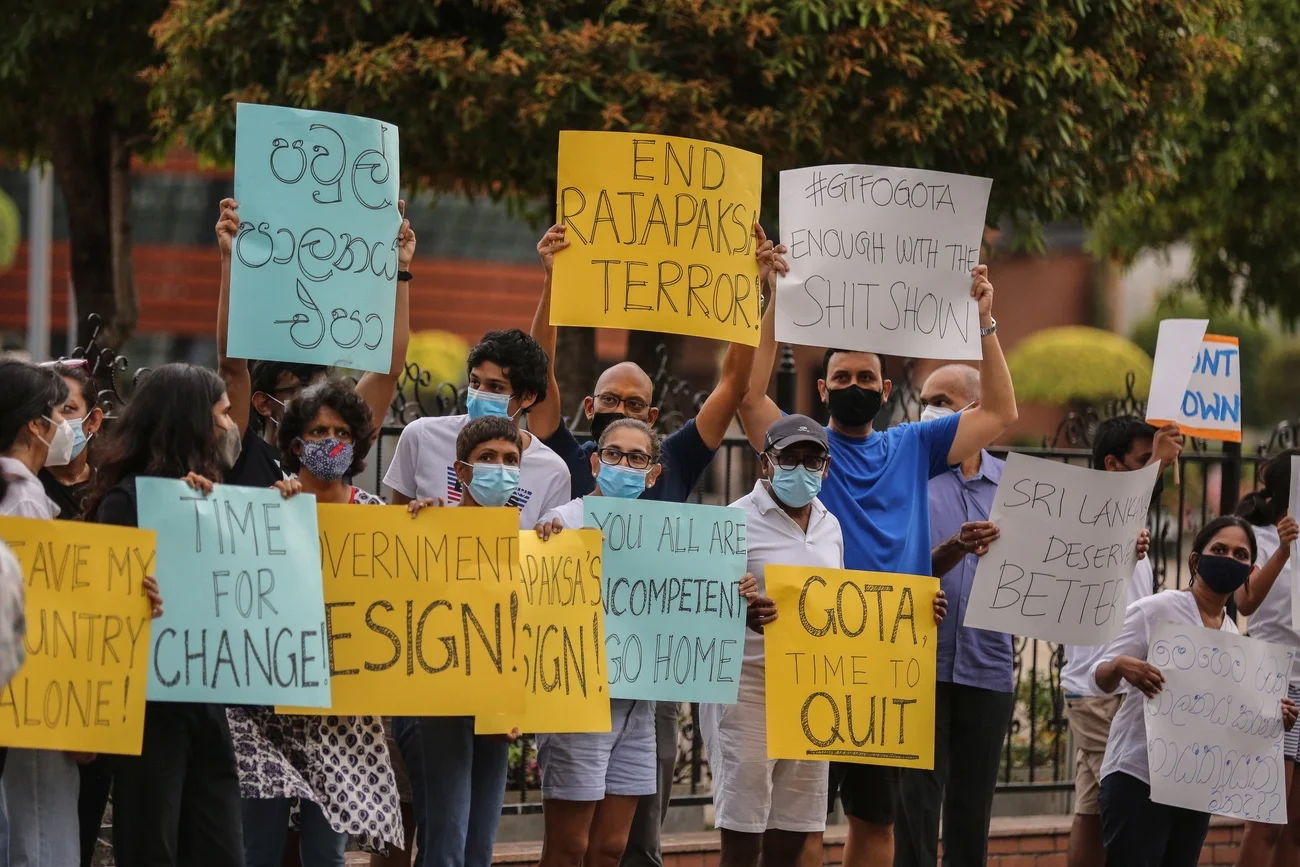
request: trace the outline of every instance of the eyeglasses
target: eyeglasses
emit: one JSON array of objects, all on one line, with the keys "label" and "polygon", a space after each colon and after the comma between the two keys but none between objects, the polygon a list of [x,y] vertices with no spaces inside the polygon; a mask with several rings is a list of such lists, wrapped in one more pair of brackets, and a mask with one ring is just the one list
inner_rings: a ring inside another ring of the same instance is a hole
[{"label": "eyeglasses", "polygon": [[801,466],[811,472],[819,472],[825,469],[830,458],[826,455],[809,456],[801,459],[792,454],[785,455],[768,452],[769,459],[780,468],[787,470],[792,470]]},{"label": "eyeglasses", "polygon": [[606,447],[598,451],[601,462],[608,465],[617,465],[625,460],[627,465],[631,468],[640,470],[649,468],[655,462],[655,458],[643,452],[625,452],[615,447]]},{"label": "eyeglasses", "polygon": [[648,403],[636,397],[624,398],[614,394],[604,393],[594,396],[594,402],[598,410],[605,412],[617,411],[621,405],[625,407],[627,412],[632,415],[638,415],[647,411],[649,407]]}]

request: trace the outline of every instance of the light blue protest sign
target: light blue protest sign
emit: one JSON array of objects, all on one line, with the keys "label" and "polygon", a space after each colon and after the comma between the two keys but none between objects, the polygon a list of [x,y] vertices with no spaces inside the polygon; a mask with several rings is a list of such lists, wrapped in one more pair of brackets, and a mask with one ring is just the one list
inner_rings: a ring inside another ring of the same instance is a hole
[{"label": "light blue protest sign", "polygon": [[739,584],[745,572],[747,557],[745,512],[741,509],[594,496],[585,498],[585,526],[601,528],[604,538],[602,557],[606,644],[611,697],[648,700],[730,703],[736,702],[743,654],[746,604],[739,594]]},{"label": "light blue protest sign", "polygon": [[315,497],[303,493],[285,500],[277,490],[217,484],[207,497],[179,480],[140,477],[136,482],[139,526],[157,533],[156,577],[164,603],[164,615],[153,622],[150,650],[148,700],[258,705],[330,707],[329,663]]},{"label": "light blue protest sign", "polygon": [[230,357],[312,363],[381,372],[390,370],[398,264],[397,237],[401,222],[397,205],[399,169],[398,129],[393,125],[362,117],[242,103],[237,106],[235,193],[241,224],[232,249],[228,343]]}]

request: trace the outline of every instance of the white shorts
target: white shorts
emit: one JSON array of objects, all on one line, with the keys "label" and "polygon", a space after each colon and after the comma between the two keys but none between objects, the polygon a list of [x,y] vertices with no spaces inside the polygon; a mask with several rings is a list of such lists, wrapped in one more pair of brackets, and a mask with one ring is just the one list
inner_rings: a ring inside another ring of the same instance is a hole
[{"label": "white shorts", "polygon": [[751,701],[734,705],[700,704],[701,732],[707,751],[712,777],[716,827],[735,832],[761,834],[768,829],[807,833],[825,831],[828,793],[829,763],[767,758],[765,705]]}]

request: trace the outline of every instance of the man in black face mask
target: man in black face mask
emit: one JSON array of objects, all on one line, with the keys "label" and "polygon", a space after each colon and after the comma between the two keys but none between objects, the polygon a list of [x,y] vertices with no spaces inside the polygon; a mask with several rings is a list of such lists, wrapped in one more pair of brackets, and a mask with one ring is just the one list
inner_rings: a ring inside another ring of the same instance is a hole
[{"label": "man in black face mask", "polygon": [[[922,575],[931,574],[928,481],[980,452],[1018,418],[1012,380],[997,338],[992,312],[993,288],[983,264],[972,270],[971,303],[978,306],[982,352],[980,405],[939,419],[877,431],[873,422],[892,390],[882,358],[876,353],[835,349],[827,350],[818,391],[829,412],[830,473],[821,490],[821,501],[842,523],[846,569]],[[842,861],[846,867],[890,867],[893,862],[893,826],[897,811],[900,769],[853,764],[832,764],[831,794],[838,792],[851,826]],[[741,409],[742,424],[756,451],[762,451],[764,433],[781,412],[766,392],[776,354],[773,305],[768,305],[750,387]]]},{"label": "man in black face mask", "polygon": [[[584,413],[591,423],[592,442],[580,443],[563,424],[555,364],[551,364],[550,398],[530,411],[527,428],[570,466],[573,498],[589,495],[595,488],[590,459],[603,428],[618,418],[635,418],[654,426],[660,410],[652,405],[654,384],[642,368],[629,361],[609,367],[598,379],[593,393],[584,399]],[[732,343],[723,359],[720,380],[693,420],[663,440],[660,449],[661,474],[658,483],[646,489],[639,498],[684,503],[711,462],[741,404],[750,382],[756,348]],[[679,706],[673,702],[658,702],[656,714],[656,735],[660,777],[658,793],[640,799],[622,863],[623,867],[662,867],[659,832],[667,811],[676,758]],[[545,282],[530,334],[554,358],[557,329],[549,323],[553,258],[569,246],[563,226],[551,226],[536,247],[545,270]],[[759,226],[755,225],[755,247],[760,273],[756,293],[777,267],[787,267]]]}]

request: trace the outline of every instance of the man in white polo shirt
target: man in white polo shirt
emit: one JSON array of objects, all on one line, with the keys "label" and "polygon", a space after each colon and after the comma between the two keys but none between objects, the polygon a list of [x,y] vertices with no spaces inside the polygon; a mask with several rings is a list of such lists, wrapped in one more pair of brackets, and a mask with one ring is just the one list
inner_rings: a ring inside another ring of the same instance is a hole
[{"label": "man in white polo shirt", "polygon": [[[797,864],[810,836],[820,837],[825,828],[829,765],[825,762],[768,759],[765,725],[764,636],[752,630],[747,632],[737,704],[731,705],[701,704],[701,728],[713,777],[715,824],[721,831],[721,864],[730,865],[778,864]],[[765,593],[765,568],[769,563],[843,569],[843,542],[839,522],[816,498],[829,467],[829,445],[825,429],[807,416],[793,415],[778,419],[769,427],[760,459],[761,476],[752,492],[731,505],[745,510],[748,546],[747,570],[756,577],[760,597]],[[772,605],[764,598],[753,604]]]},{"label": "man in white polo shirt", "polygon": [[[504,504],[520,508],[520,528],[532,529],[542,514],[571,500],[569,466],[535,437],[518,429],[518,421],[529,409],[545,399],[549,380],[549,358],[533,338],[517,329],[489,332],[468,356],[468,415],[420,418],[405,427],[384,480],[394,505],[429,497],[448,506],[461,506],[466,495],[456,471],[458,434],[473,420],[493,415],[509,420],[506,427],[517,435],[522,446],[517,487]],[[504,799],[509,745],[499,736],[474,736],[473,717],[395,718],[394,735],[400,747],[412,785],[419,838],[424,863],[444,867],[490,867],[497,824]],[[476,498],[478,505],[499,505]]]}]

